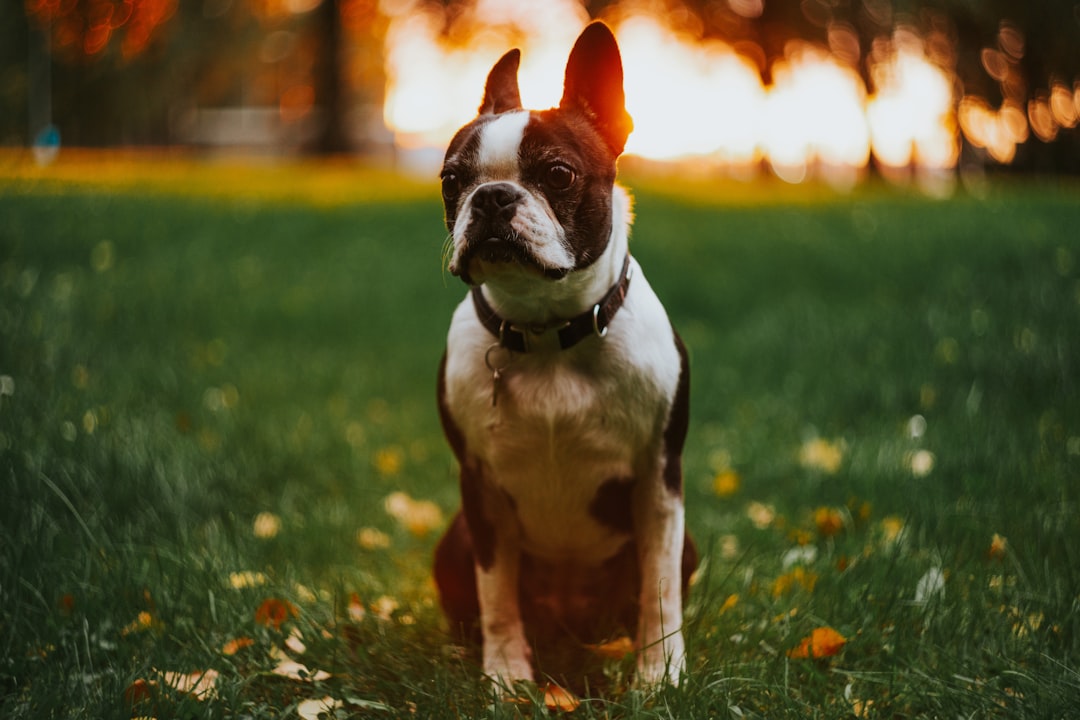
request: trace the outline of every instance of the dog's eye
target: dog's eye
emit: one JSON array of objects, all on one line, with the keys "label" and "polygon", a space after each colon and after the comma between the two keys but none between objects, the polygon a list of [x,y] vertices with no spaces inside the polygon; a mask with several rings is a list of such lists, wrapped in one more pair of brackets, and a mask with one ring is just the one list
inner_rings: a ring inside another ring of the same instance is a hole
[{"label": "dog's eye", "polygon": [[547,168],[545,175],[546,184],[553,189],[558,190],[565,190],[571,187],[576,178],[575,172],[567,165],[560,163],[554,163]]},{"label": "dog's eye", "polygon": [[457,175],[450,171],[446,171],[441,174],[442,188],[442,193],[445,198],[450,198],[456,196],[460,190],[460,181]]}]

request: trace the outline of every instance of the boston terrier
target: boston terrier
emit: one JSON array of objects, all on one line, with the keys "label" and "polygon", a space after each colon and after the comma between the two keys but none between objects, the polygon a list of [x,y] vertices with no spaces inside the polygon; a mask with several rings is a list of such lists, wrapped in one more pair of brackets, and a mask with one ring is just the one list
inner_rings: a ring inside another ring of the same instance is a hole
[{"label": "boston terrier", "polygon": [[472,288],[452,317],[438,383],[438,404],[444,432],[459,464],[462,507],[436,549],[434,574],[442,606],[454,629],[481,639],[484,673],[500,685],[534,678],[531,645],[560,635],[582,643],[609,639],[622,630],[635,637],[639,683],[679,682],[686,663],[682,631],[683,599],[697,554],[684,529],[681,455],[688,424],[689,373],[686,350],[627,245],[631,213],[629,195],[615,183],[617,163],[633,124],[624,106],[622,63],[615,37],[598,21],[583,30],[568,59],[562,100],[557,108],[540,111],[522,109],[517,80],[520,52],[511,49],[490,70],[478,116],[455,135],[447,150],[441,175],[448,239],[448,269]]}]

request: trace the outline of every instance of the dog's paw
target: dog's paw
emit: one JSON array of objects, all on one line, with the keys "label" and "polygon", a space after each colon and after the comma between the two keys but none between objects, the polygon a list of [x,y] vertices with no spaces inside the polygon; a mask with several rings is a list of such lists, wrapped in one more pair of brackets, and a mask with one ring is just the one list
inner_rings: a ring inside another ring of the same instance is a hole
[{"label": "dog's paw", "polygon": [[646,687],[659,685],[665,682],[674,686],[678,686],[685,671],[686,660],[684,643],[680,632],[643,648],[639,653],[637,661],[637,680],[639,685]]},{"label": "dog's paw", "polygon": [[484,659],[484,673],[493,684],[503,689],[504,692],[512,693],[515,682],[534,682],[534,677],[532,667],[528,659],[523,657],[512,660],[501,657],[493,660]]}]

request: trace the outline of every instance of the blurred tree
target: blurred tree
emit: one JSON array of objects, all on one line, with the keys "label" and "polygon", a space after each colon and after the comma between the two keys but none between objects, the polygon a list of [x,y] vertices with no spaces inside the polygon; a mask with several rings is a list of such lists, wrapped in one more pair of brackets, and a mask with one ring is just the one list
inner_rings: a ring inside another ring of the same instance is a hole
[{"label": "blurred tree", "polygon": [[[377,105],[382,93],[381,41],[385,23],[377,0],[28,0],[0,3],[0,143],[28,143],[43,107],[28,99],[42,80],[32,67],[45,67],[51,80],[51,114],[67,144],[170,143],[192,109],[204,107],[278,106],[284,122],[310,121],[318,109],[317,133],[306,146],[312,152],[342,152],[350,148],[353,109]],[[1066,115],[1054,112],[1054,99],[1075,91],[1080,72],[1080,6],[1073,0],[1043,0],[1034,4],[1009,0],[641,0],[633,5],[659,12],[702,35],[724,39],[756,61],[767,83],[772,60],[782,55],[789,40],[801,39],[828,45],[860,71],[869,86],[867,59],[877,39],[888,38],[901,22],[950,36],[956,49],[943,61],[952,64],[964,92],[986,98],[993,107],[1008,99],[1024,108],[1036,132],[1018,151],[1015,168],[1080,171],[1080,133]],[[592,17],[604,15],[627,0],[581,0]],[[469,0],[432,0],[446,6],[448,18],[455,17]],[[52,63],[34,65],[49,46]]]}]

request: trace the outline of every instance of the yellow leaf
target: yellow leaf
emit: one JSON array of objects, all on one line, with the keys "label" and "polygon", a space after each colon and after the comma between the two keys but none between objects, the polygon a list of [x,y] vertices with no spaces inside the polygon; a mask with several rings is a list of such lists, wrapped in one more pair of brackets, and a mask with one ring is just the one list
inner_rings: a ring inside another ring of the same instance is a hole
[{"label": "yellow leaf", "polygon": [[635,646],[633,641],[627,636],[624,635],[603,643],[586,645],[587,649],[596,655],[603,658],[619,660],[635,651]]},{"label": "yellow leaf", "polygon": [[1006,538],[994,532],[988,552],[988,556],[992,559],[1001,559],[1005,557],[1008,547],[1008,542]]}]

